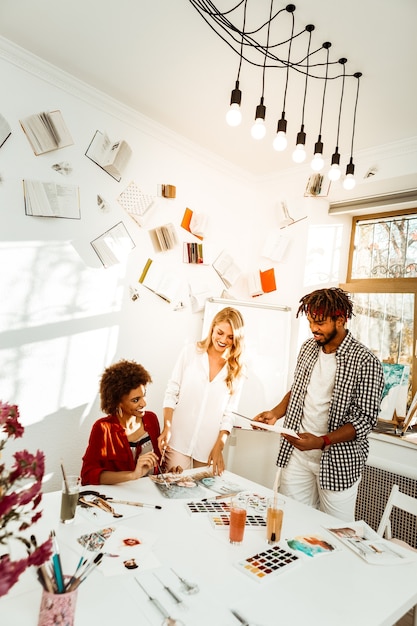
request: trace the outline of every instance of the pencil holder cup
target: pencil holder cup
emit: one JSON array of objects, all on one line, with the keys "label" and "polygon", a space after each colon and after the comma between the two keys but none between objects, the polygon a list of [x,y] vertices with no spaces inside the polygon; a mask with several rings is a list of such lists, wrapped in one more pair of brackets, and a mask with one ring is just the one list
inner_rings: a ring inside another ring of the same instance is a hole
[{"label": "pencil holder cup", "polygon": [[43,589],[40,607],[38,626],[53,626],[56,624],[61,624],[64,626],[73,626],[75,614],[78,590],[77,588],[76,590],[64,593],[51,593]]}]

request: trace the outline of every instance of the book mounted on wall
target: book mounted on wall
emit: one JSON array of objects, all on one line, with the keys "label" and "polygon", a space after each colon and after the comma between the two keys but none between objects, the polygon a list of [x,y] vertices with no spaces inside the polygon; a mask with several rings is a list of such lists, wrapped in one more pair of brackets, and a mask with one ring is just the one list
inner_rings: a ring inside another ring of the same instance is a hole
[{"label": "book mounted on wall", "polygon": [[216,272],[223,282],[227,289],[233,286],[241,275],[241,271],[230,254],[229,255],[226,251],[222,251],[215,260],[212,265]]},{"label": "book mounted on wall", "polygon": [[181,282],[176,271],[167,271],[166,267],[161,266],[148,257],[138,281],[141,284],[163,300],[168,303],[175,303],[178,301],[181,290]]},{"label": "book mounted on wall", "polygon": [[157,189],[157,195],[161,197],[173,199],[174,198],[176,198],[176,186],[168,184],[158,184]]},{"label": "book mounted on wall", "polygon": [[183,242],[183,263],[204,264],[203,253],[203,243]]},{"label": "book mounted on wall", "polygon": [[132,150],[125,140],[119,140],[115,142],[111,141],[107,134],[97,130],[94,135],[86,151],[85,155],[102,169],[119,182],[128,163],[132,154]]},{"label": "book mounted on wall", "polygon": [[11,128],[9,124],[5,118],[0,114],[0,148],[4,144],[11,134]]},{"label": "book mounted on wall", "polygon": [[259,270],[259,271],[254,272],[248,276],[248,286],[249,292],[252,297],[256,297],[276,290],[276,284],[274,267],[264,271]]},{"label": "book mounted on wall", "polygon": [[78,186],[30,180],[23,180],[23,185],[25,209],[25,214],[28,216],[53,217],[57,218],[80,219],[80,211],[79,190]]},{"label": "book mounted on wall", "polygon": [[318,173],[316,173],[309,176],[306,186],[304,197],[327,197],[329,192],[330,186],[330,181],[326,181],[324,176]]},{"label": "book mounted on wall", "polygon": [[125,261],[129,253],[136,246],[128,232],[123,222],[119,222],[111,228],[92,241],[90,242],[97,255],[105,268]]},{"label": "book mounted on wall", "polygon": [[72,138],[63,118],[61,111],[56,110],[49,112],[41,112],[27,117],[19,121],[22,128],[36,156],[69,146],[74,143]]},{"label": "book mounted on wall", "polygon": [[186,208],[181,222],[181,227],[183,228],[201,240],[203,239],[205,230],[207,226],[207,217],[203,214],[198,214],[194,213],[190,208]]},{"label": "book mounted on wall", "polygon": [[118,200],[119,203],[124,209],[136,222],[140,226],[142,226],[144,222],[145,216],[154,203],[155,197],[147,194],[143,194],[138,185],[133,181],[131,181],[124,191],[119,195]]},{"label": "book mounted on wall", "polygon": [[157,252],[166,251],[174,248],[178,244],[178,240],[176,234],[174,226],[172,223],[169,223],[149,230],[149,234],[155,251]]}]

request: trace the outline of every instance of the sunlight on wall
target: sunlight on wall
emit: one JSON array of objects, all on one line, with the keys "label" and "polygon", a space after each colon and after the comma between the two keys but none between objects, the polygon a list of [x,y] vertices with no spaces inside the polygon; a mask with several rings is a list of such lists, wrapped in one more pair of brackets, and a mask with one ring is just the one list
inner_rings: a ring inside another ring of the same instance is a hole
[{"label": "sunlight on wall", "polygon": [[306,287],[317,286],[319,289],[321,284],[325,285],[333,284],[336,286],[340,281],[339,270],[340,272],[340,255],[342,242],[343,228],[342,224],[334,225],[312,225],[309,227],[304,279],[304,284]]},{"label": "sunlight on wall", "polygon": [[125,267],[121,264],[107,270],[87,268],[69,242],[22,242],[0,244],[0,288],[3,295],[0,304],[0,398],[19,405],[22,423],[26,426],[71,409],[79,408],[81,420],[97,396],[99,376],[116,351],[119,333],[119,312],[121,305]]},{"label": "sunlight on wall", "polygon": [[69,242],[45,242],[0,242],[0,284],[2,296],[0,306],[0,332],[89,316],[120,309],[122,282],[121,270],[125,267],[119,264],[107,270],[87,268]]}]

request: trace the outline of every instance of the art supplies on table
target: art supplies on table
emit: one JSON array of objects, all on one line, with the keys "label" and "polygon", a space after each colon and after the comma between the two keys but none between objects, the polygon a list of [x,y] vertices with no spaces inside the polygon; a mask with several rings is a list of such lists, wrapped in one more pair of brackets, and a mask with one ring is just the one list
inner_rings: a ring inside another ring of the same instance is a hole
[{"label": "art supplies on table", "polygon": [[79,535],[75,541],[88,551],[101,551],[104,556],[99,570],[106,576],[125,574],[131,571],[139,572],[159,566],[159,561],[152,552],[153,545],[157,539],[155,534],[135,528],[116,524],[99,530]]},{"label": "art supplies on table", "polygon": [[364,521],[348,522],[342,526],[329,528],[325,528],[344,545],[355,552],[359,556],[370,564],[385,565],[406,563],[417,560],[417,553],[385,539],[381,537],[369,526]]},{"label": "art supplies on table", "polygon": [[214,476],[212,470],[206,470],[192,475],[192,477],[197,483],[218,494],[223,496],[232,495],[244,491],[245,488],[240,484],[229,480],[222,476]]},{"label": "art supplies on table", "polygon": [[[185,503],[187,510],[190,514],[218,514],[230,512],[230,499],[207,498],[199,501],[195,500]],[[267,498],[258,494],[250,493],[240,492],[241,496],[247,501],[248,509],[251,509],[248,513],[265,517],[266,511],[266,504]]]},{"label": "art supplies on table", "polygon": [[185,503],[186,508],[190,514],[204,513],[205,514],[210,513],[214,513],[219,514],[227,512],[230,510],[230,503],[224,501],[214,500],[207,500],[205,501],[193,501]]},{"label": "art supplies on table", "polygon": [[297,551],[309,557],[314,557],[331,553],[338,549],[335,545],[331,543],[323,537],[319,535],[299,535],[291,539],[287,539],[286,542],[290,549]]},{"label": "art supplies on table", "polygon": [[[220,512],[213,515],[209,515],[210,522],[215,529],[222,529],[229,528],[230,524],[230,511]],[[265,517],[261,515],[253,514],[247,512],[245,523],[245,529],[257,529],[266,527],[266,522]]]},{"label": "art supplies on table", "polygon": [[277,545],[259,552],[236,563],[236,567],[242,572],[248,575],[257,582],[269,580],[275,578],[277,575],[289,570],[293,566],[300,560],[298,556]]},{"label": "art supplies on table", "polygon": [[149,476],[149,477],[153,483],[157,486],[163,496],[172,499],[191,498],[198,499],[202,499],[207,492],[194,480],[194,476],[181,474],[167,473]]}]

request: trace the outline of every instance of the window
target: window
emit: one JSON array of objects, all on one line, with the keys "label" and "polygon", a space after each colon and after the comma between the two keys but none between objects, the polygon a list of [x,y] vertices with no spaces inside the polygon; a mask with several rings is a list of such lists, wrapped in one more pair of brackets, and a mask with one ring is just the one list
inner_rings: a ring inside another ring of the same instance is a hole
[{"label": "window", "polygon": [[410,369],[410,384],[408,396],[408,405],[417,389],[417,368],[414,363],[415,357],[414,347],[417,336],[417,210],[411,209],[396,212],[364,216],[357,216],[353,218],[348,268],[347,283],[340,286],[353,295],[355,315],[348,325],[354,336],[370,348],[380,360],[408,365]]}]

